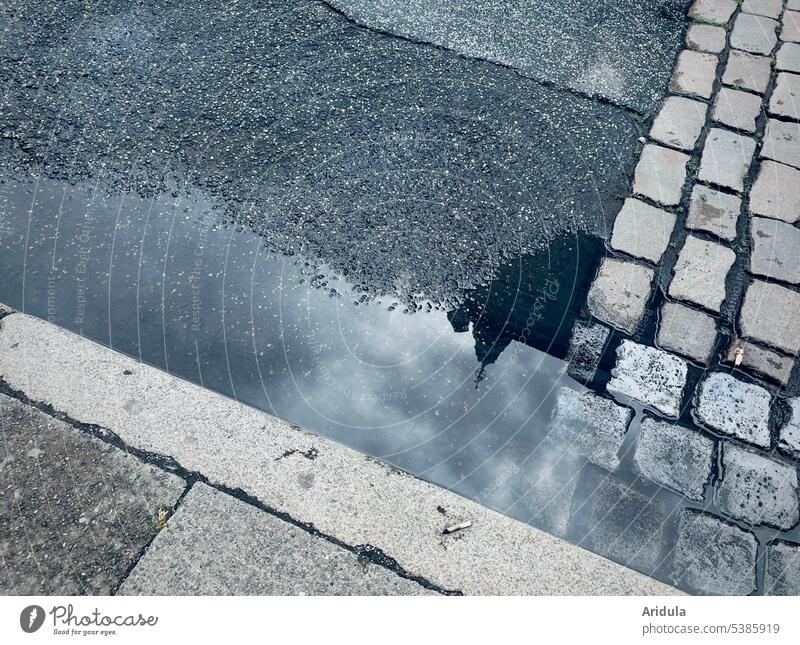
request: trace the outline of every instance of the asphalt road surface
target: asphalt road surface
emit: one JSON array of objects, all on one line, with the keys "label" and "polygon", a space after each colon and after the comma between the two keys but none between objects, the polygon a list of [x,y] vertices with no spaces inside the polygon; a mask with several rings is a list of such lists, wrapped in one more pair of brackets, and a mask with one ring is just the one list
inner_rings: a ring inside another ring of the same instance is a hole
[{"label": "asphalt road surface", "polygon": [[[195,191],[225,203],[225,218],[257,230],[272,250],[304,256],[343,275],[366,294],[392,294],[412,303],[425,297],[442,304],[458,301],[464,289],[489,283],[504,260],[541,249],[558,236],[580,232],[603,235],[633,166],[638,125],[627,109],[575,93],[567,77],[606,78],[587,67],[604,60],[595,51],[611,38],[616,44],[609,52],[629,59],[621,96],[600,87],[601,94],[645,110],[664,86],[684,22],[656,5],[570,2],[541,7],[517,2],[512,12],[500,12],[498,3],[461,3],[447,20],[423,13],[414,3],[400,3],[394,13],[372,2],[340,2],[358,21],[447,44],[457,51],[413,42],[362,27],[325,4],[313,2],[111,2],[92,6],[80,1],[22,1],[3,3],[0,42],[0,172],[7,177],[33,175],[92,182],[111,192],[157,193]],[[484,39],[493,48],[499,37],[516,58],[477,49],[471,43]],[[563,47],[581,41],[571,58],[554,44],[555,24]],[[476,54],[517,66],[520,71],[470,57]],[[421,23],[434,26],[437,33],[420,32]]]},{"label": "asphalt road surface", "polygon": [[600,97],[645,113],[653,111],[658,105],[680,46],[687,2],[682,0],[464,0],[457,2],[450,0],[330,0],[332,4],[360,23],[419,41],[434,43],[470,57],[482,58],[510,66],[525,76]]}]

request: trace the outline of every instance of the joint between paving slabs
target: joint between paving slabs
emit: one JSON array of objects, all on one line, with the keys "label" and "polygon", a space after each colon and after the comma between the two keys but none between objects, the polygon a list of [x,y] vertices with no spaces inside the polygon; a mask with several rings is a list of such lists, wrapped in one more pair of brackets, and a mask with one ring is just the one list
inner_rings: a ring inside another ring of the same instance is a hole
[{"label": "joint between paving slabs", "polygon": [[[425,588],[443,595],[464,595],[460,590],[446,589],[423,577],[407,571],[391,556],[378,547],[368,544],[352,545],[319,530],[311,523],[298,520],[286,512],[273,508],[254,496],[239,488],[233,488],[213,482],[200,472],[187,469],[171,457],[131,447],[112,431],[98,425],[81,422],[58,410],[49,404],[31,399],[23,392],[10,387],[4,378],[0,377],[0,393],[15,399],[71,426],[81,432],[88,434],[129,454],[141,461],[183,479],[187,485],[163,520],[165,527],[195,483],[200,482],[242,502],[255,507],[316,537],[320,538],[354,554],[362,565],[374,564],[390,571],[400,577],[416,583]],[[146,552],[158,535],[158,530],[132,561],[114,592],[116,593]]]}]

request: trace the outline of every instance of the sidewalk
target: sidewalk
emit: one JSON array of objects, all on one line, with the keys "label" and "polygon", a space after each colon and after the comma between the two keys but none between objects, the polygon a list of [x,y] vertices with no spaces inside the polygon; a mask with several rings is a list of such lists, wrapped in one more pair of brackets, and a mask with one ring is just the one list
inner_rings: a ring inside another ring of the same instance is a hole
[{"label": "sidewalk", "polygon": [[[0,423],[6,448],[0,471],[5,517],[10,525],[2,531],[0,585],[4,593],[115,593],[268,594],[272,593],[411,594],[676,594],[676,590],[608,560],[396,470],[373,459],[162,372],[37,319],[15,312],[0,319]],[[471,527],[445,536],[443,528],[468,520]]]}]

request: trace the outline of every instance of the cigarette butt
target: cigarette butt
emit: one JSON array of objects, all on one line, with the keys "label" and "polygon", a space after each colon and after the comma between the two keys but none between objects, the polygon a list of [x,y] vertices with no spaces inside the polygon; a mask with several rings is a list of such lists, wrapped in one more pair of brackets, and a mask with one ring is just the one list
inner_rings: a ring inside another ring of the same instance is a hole
[{"label": "cigarette butt", "polygon": [[742,363],[744,351],[741,347],[737,347],[734,351],[734,366],[738,367]]},{"label": "cigarette butt", "polygon": [[472,525],[472,521],[464,521],[459,523],[449,526],[444,529],[444,533],[447,534],[453,533],[470,527]]}]

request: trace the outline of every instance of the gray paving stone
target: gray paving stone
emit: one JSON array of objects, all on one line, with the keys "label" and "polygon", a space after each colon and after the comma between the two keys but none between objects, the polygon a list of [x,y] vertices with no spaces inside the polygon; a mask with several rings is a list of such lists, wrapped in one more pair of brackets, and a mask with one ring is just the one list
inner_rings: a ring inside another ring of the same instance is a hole
[{"label": "gray paving stone", "polygon": [[740,13],[736,18],[730,38],[730,44],[734,48],[754,53],[767,55],[771,53],[777,41],[777,35],[778,21],[769,18],[745,13]]},{"label": "gray paving stone", "polygon": [[654,571],[661,561],[666,546],[664,533],[667,517],[661,502],[638,492],[612,475],[598,469],[587,469],[579,486],[589,492],[589,497],[577,512],[573,512],[572,533],[580,538],[579,544],[611,559],[646,573]]},{"label": "gray paving stone", "polygon": [[764,586],[765,595],[778,596],[800,596],[800,545],[779,541],[775,541],[768,544],[766,550],[766,566]]},{"label": "gray paving stone", "polygon": [[800,230],[789,224],[774,219],[754,217],[751,220],[750,230],[753,243],[752,253],[750,259],[750,271],[754,274],[796,284],[800,283]]},{"label": "gray paving stone", "polygon": [[706,99],[710,98],[713,92],[713,86],[716,76],[716,70],[718,59],[716,55],[688,50],[684,50],[679,54],[676,66],[670,84],[671,91],[680,94],[696,95]]},{"label": "gray paving stone", "polygon": [[689,160],[689,156],[681,152],[648,143],[643,149],[634,173],[633,192],[650,198],[655,201],[668,206],[680,203],[683,186],[686,180],[686,165]]},{"label": "gray paving stone", "polygon": [[789,407],[790,415],[780,430],[779,447],[793,457],[800,457],[800,398],[791,398],[786,400],[786,403]]},{"label": "gray paving stone", "polygon": [[796,42],[800,42],[800,11],[785,11],[783,15],[780,37],[782,41]]},{"label": "gray paving stone", "polygon": [[738,129],[755,133],[757,117],[761,114],[762,104],[761,97],[747,92],[723,87],[718,93],[714,103],[711,117],[713,121]]},{"label": "gray paving stone", "polygon": [[611,373],[612,377],[607,386],[608,392],[616,396],[627,397],[652,408],[665,416],[678,418],[680,411],[680,405],[688,371],[687,362],[663,350],[639,344],[625,339],[617,349],[617,362]]},{"label": "gray paving stone", "polygon": [[723,358],[723,362],[731,365],[735,364],[737,347],[742,350],[742,360],[738,368],[781,385],[785,385],[789,382],[793,365],[792,359],[751,343],[742,339],[734,338],[728,348],[727,352]]},{"label": "gray paving stone", "polygon": [[3,458],[0,462],[0,557],[4,566],[0,567],[0,594],[30,595],[112,594],[134,559],[156,533],[154,522],[159,510],[170,510],[187,485],[181,479],[144,463],[124,452],[14,399],[0,395],[0,429],[2,433]]},{"label": "gray paving stone", "polygon": [[695,0],[689,10],[689,17],[697,20],[720,25],[725,25],[728,21],[736,8],[736,2],[733,0]]},{"label": "gray paving stone", "polygon": [[781,45],[777,53],[775,66],[777,70],[800,73],[800,44],[786,42]]},{"label": "gray paving stone", "polygon": [[685,244],[680,252],[674,268],[674,275],[668,289],[669,296],[676,299],[691,302],[713,312],[719,312],[726,295],[726,277],[735,260],[735,255],[732,250],[719,244],[701,239],[691,235],[686,238]]},{"label": "gray paving stone", "polygon": [[718,128],[712,128],[709,132],[705,142],[698,178],[702,181],[706,181],[742,192],[744,188],[744,178],[747,173],[752,162],[756,144],[754,139],[732,132]]},{"label": "gray paving stone", "polygon": [[749,210],[753,213],[780,220],[790,223],[796,222],[800,217],[800,170],[768,160],[763,160],[760,165],[757,177],[750,194]]},{"label": "gray paving stone", "polygon": [[771,62],[769,58],[733,49],[729,53],[728,60],[722,78],[723,84],[738,88],[747,89],[763,94],[769,83],[771,71]]},{"label": "gray paving stone", "polygon": [[765,524],[780,529],[787,530],[797,524],[800,514],[800,499],[798,499],[798,485],[796,469],[789,465],[725,442],[721,447],[722,455],[722,477],[714,483],[714,500],[717,507],[724,513],[731,517],[745,521],[754,526]]},{"label": "gray paving stone", "polygon": [[701,382],[696,392],[693,411],[696,419],[704,426],[764,448],[768,448],[770,444],[770,436],[768,423],[771,400],[769,392],[763,387],[741,381],[726,373],[720,372],[711,372]]},{"label": "gray paving stone", "polygon": [[682,513],[673,560],[672,573],[674,582],[697,593],[715,595],[747,595],[756,590],[755,570],[757,545],[755,537],[750,533],[708,514],[688,509]]},{"label": "gray paving stone", "polygon": [[633,415],[632,410],[590,392],[581,393],[563,386],[558,393],[552,419],[548,429],[549,437],[565,447],[576,451],[593,463],[610,471],[616,470],[620,462],[619,454],[628,426]]},{"label": "gray paving stone", "polygon": [[742,12],[749,13],[769,17],[775,19],[779,18],[783,8],[783,0],[745,0],[742,4]]},{"label": "gray paving stone", "polygon": [[705,103],[682,97],[667,97],[659,113],[656,117],[650,132],[650,137],[668,145],[686,150],[692,150],[700,134],[706,119],[707,107]]},{"label": "gray paving stone", "polygon": [[800,11],[800,0],[787,0],[786,7],[786,9],[798,11]]},{"label": "gray paving stone", "polygon": [[653,207],[637,199],[627,198],[616,218],[610,243],[613,249],[624,252],[636,257],[648,260],[654,263],[658,263],[667,247],[676,222],[676,217],[673,213]]},{"label": "gray paving stone", "polygon": [[777,81],[770,98],[769,107],[769,113],[782,116],[796,120],[800,120],[800,75],[784,72],[780,72],[777,76]]},{"label": "gray paving stone", "polygon": [[572,329],[567,357],[567,373],[574,379],[584,384],[591,382],[595,376],[597,368],[608,342],[611,332],[609,328],[592,321],[577,320]]},{"label": "gray paving stone", "polygon": [[740,314],[740,328],[743,336],[782,350],[791,355],[796,355],[800,350],[800,294],[777,284],[754,280],[747,289]]},{"label": "gray paving stone", "polygon": [[691,49],[712,53],[720,53],[725,49],[727,31],[722,27],[698,23],[692,23],[687,30],[686,40],[687,46]]},{"label": "gray paving stone", "polygon": [[378,565],[363,565],[355,554],[235,498],[198,482],[192,489],[122,586],[121,594],[128,595],[425,595],[434,593]]},{"label": "gray paving stone", "polygon": [[692,230],[698,230],[710,233],[728,241],[734,240],[738,232],[736,227],[741,208],[741,200],[736,196],[716,190],[698,183],[693,189],[690,200],[689,210],[686,220],[686,227]]},{"label": "gray paving stone", "polygon": [[703,497],[704,487],[711,475],[712,459],[715,444],[713,440],[694,430],[648,417],[642,421],[640,434],[634,456],[634,463],[637,470],[642,476],[656,483],[667,487],[693,500],[702,501]]},{"label": "gray paving stone", "polygon": [[800,124],[769,119],[766,127],[763,144],[760,156],[795,167],[800,169]]},{"label": "gray paving stone", "polygon": [[612,258],[603,258],[598,274],[590,289],[587,300],[588,307],[594,316],[630,334],[634,333],[644,315],[651,291],[651,287],[654,276],[654,270],[637,264]]},{"label": "gray paving stone", "polygon": [[663,348],[685,356],[701,364],[707,364],[714,349],[716,338],[716,327],[715,320],[706,314],[678,303],[667,301],[661,306],[657,340],[658,345]]}]

